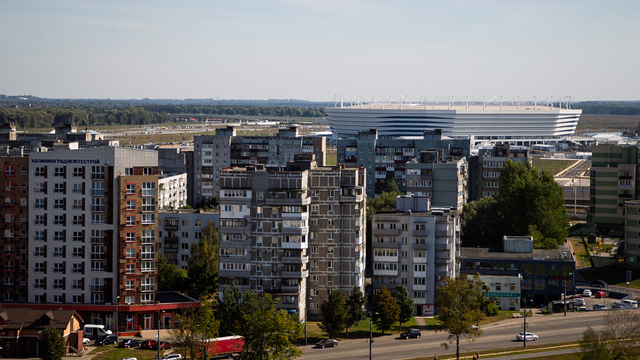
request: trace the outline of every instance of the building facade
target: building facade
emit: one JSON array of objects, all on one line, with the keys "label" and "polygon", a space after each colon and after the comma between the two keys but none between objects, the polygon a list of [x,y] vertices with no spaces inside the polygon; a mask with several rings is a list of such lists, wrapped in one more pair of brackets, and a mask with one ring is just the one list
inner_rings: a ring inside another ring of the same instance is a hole
[{"label": "building facade", "polygon": [[421,197],[429,197],[432,207],[448,207],[458,209],[462,209],[467,200],[468,192],[468,169],[466,159],[462,157],[453,158],[444,156],[444,149],[421,151],[419,156],[406,163],[406,194]]},{"label": "building facade", "polygon": [[254,164],[277,165],[285,166],[288,161],[294,160],[294,155],[299,153],[314,154],[317,162],[321,166],[325,165],[326,142],[325,137],[316,137],[304,136],[300,133],[300,129],[297,125],[279,129],[275,136],[236,136],[236,127],[218,128],[215,135],[194,136],[194,160],[193,164],[195,176],[194,181],[194,203],[198,204],[203,200],[210,201],[217,196],[219,189],[219,179],[221,170],[226,167],[250,165]]},{"label": "building facade", "polygon": [[374,292],[378,292],[383,286],[392,289],[399,285],[405,286],[416,306],[416,315],[433,315],[435,305],[437,288],[443,285],[446,277],[452,278],[458,275],[459,269],[458,259],[460,242],[460,220],[457,210],[431,208],[427,197],[398,197],[396,211],[390,212],[380,212],[372,217],[373,265],[373,274],[372,283]]},{"label": "building facade", "polygon": [[485,275],[481,275],[480,278],[489,289],[485,296],[490,297],[495,297],[495,304],[499,310],[510,311],[519,311],[521,303],[521,280],[520,276]]},{"label": "building facade", "polygon": [[365,175],[363,169],[346,169],[342,167],[318,167],[312,154],[301,154],[286,168],[279,166],[253,166],[223,170],[220,180],[220,288],[234,284],[240,288],[268,292],[279,298],[278,307],[296,313],[302,318],[306,317],[308,309],[310,318],[320,316],[318,303],[324,300],[330,291],[343,291],[347,296],[355,286],[364,289],[364,260],[366,255],[364,246],[366,205],[363,190]]},{"label": "building facade", "polygon": [[531,163],[532,159],[532,155],[529,149],[521,146],[512,146],[506,142],[500,144],[496,144],[491,148],[480,149],[478,155],[471,158],[470,166],[470,182],[469,186],[470,192],[469,200],[478,200],[482,198],[495,195],[499,191],[500,183],[500,173],[506,161],[513,161],[514,163],[527,162]]},{"label": "building facade", "polygon": [[168,210],[175,210],[187,206],[188,194],[188,187],[187,174],[185,173],[167,176],[161,175],[159,176],[158,185],[158,203],[159,209]]},{"label": "building facade", "polygon": [[337,143],[337,163],[350,167],[364,167],[367,172],[367,196],[374,197],[388,190],[390,181],[394,179],[401,192],[405,192],[407,184],[406,171],[409,162],[419,156],[420,152],[432,149],[444,149],[444,157],[464,157],[468,162],[471,150],[469,137],[459,138],[444,137],[440,129],[423,132],[421,137],[399,138],[379,138],[377,129],[372,129],[359,132],[357,138],[349,138],[339,139]]},{"label": "building facade", "polygon": [[178,268],[185,269],[188,267],[188,261],[190,257],[192,243],[202,238],[203,230],[211,220],[218,228],[219,220],[219,211],[206,211],[201,209],[191,210],[179,210],[169,211],[163,210],[159,211],[159,235],[158,239],[159,243],[159,252],[171,263],[175,264]]}]

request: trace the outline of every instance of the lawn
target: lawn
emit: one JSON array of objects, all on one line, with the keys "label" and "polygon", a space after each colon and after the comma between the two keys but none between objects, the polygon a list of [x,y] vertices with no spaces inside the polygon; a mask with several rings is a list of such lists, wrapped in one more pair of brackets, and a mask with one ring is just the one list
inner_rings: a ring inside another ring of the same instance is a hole
[{"label": "lawn", "polygon": [[581,261],[581,266],[591,267],[591,263],[589,253],[587,249],[585,248],[584,243],[580,240],[571,240],[572,248],[573,248],[576,255]]},{"label": "lawn", "polygon": [[325,161],[327,166],[336,165],[337,161],[337,153],[334,151],[327,151],[326,154],[326,161]]},{"label": "lawn", "polygon": [[[158,354],[157,350],[122,348],[118,348],[115,344],[102,347],[97,347],[88,354],[91,355],[98,354],[91,359],[94,360],[120,360],[133,357],[139,360],[147,360],[156,359]],[[166,351],[160,351],[160,355],[163,356]]]},{"label": "lawn", "polygon": [[545,170],[554,176],[561,171],[575,163],[578,160],[569,159],[565,160],[555,159],[543,159],[539,157],[533,157],[532,162],[533,166],[539,171]]},{"label": "lawn", "polygon": [[[348,331],[348,338],[347,336],[347,332],[343,332],[335,338],[339,339],[346,339],[369,338],[370,334],[369,319],[365,319],[355,326],[351,327]],[[309,343],[315,343],[329,336],[321,330],[318,322],[309,321],[307,325],[307,335]],[[409,321],[402,324],[402,331],[405,331],[406,329],[418,327],[417,321],[413,318]],[[392,325],[391,329],[386,331],[385,335],[400,334],[398,323]],[[374,324],[373,327],[373,336],[376,337],[383,336],[381,330],[378,330]],[[304,343],[304,339],[302,339],[298,342]]]}]

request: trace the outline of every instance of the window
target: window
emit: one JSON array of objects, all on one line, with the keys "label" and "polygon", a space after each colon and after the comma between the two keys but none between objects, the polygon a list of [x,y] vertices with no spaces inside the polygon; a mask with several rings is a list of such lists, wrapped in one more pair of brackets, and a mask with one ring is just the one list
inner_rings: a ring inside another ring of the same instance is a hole
[{"label": "window", "polygon": [[[10,223],[15,223],[15,214],[11,213],[5,213],[5,217],[4,222],[9,224]],[[12,235],[9,237],[13,237],[13,233]]]},{"label": "window", "polygon": [[135,211],[136,209],[136,200],[126,200],[126,206],[125,210],[128,211]]},{"label": "window", "polygon": [[135,280],[125,280],[125,290],[130,291],[134,291],[135,289]]},{"label": "window", "polygon": [[5,191],[6,192],[14,192],[15,190],[15,182],[13,181],[5,181],[4,185]]},{"label": "window", "polygon": [[55,183],[54,186],[54,192],[57,193],[63,193],[64,191],[64,184],[62,183]]},{"label": "window", "polygon": [[425,238],[415,238],[415,244],[425,244]]},{"label": "window", "polygon": [[425,272],[426,270],[426,264],[414,264],[414,271],[417,272]]},{"label": "window", "polygon": [[44,241],[46,238],[45,231],[35,231],[34,236],[34,240]]},{"label": "window", "polygon": [[143,214],[142,217],[142,224],[144,225],[155,224],[155,214]]},{"label": "window", "polygon": [[54,231],[54,241],[64,241],[65,239],[65,232],[63,231]]},{"label": "window", "polygon": [[141,281],[141,291],[145,292],[150,291],[154,291],[155,289],[155,279],[153,278],[142,278]]},{"label": "window", "polygon": [[91,179],[94,180],[104,180],[105,178],[104,167],[102,166],[92,166],[92,175]]},{"label": "window", "polygon": [[11,197],[5,197],[4,201],[5,207],[11,207],[15,206],[15,198]]},{"label": "window", "polygon": [[63,247],[54,247],[54,249],[53,256],[60,257],[62,257],[64,254]]},{"label": "window", "polygon": [[40,208],[44,209],[45,207],[45,200],[43,199],[35,199],[35,208]]},{"label": "window", "polygon": [[327,254],[333,254],[334,252],[334,247],[327,247]]},{"label": "window", "polygon": [[45,287],[45,283],[44,279],[34,279],[34,287],[37,288],[43,288]]},{"label": "window", "polygon": [[14,255],[14,245],[5,245],[4,247],[4,251],[5,255]]},{"label": "window", "polygon": [[141,271],[143,272],[147,272],[154,271],[155,269],[155,262],[151,261],[146,261],[141,263]]},{"label": "window", "polygon": [[327,282],[333,282],[333,275],[328,275],[327,278]]},{"label": "window", "polygon": [[15,176],[15,166],[13,165],[5,165],[5,175],[6,177],[10,177]]},{"label": "window", "polygon": [[75,289],[81,289],[82,287],[82,279],[73,279],[72,282],[72,288]]},{"label": "window", "polygon": [[34,224],[38,225],[39,224],[45,224],[45,216],[43,215],[35,215],[34,218]]},{"label": "window", "polygon": [[143,167],[143,174],[146,175],[153,175],[153,168],[149,167],[145,167],[144,169]]},{"label": "window", "polygon": [[54,170],[54,176],[58,176],[57,177],[65,175],[64,174],[64,168],[60,167],[55,167]]},{"label": "window", "polygon": [[82,184],[81,184],[75,183],[77,184],[73,184],[73,193],[82,193]]},{"label": "window", "polygon": [[135,248],[126,248],[126,258],[135,258]]},{"label": "window", "polygon": [[105,210],[105,199],[103,198],[92,198],[91,201],[91,211],[94,212],[104,212]]},{"label": "window", "polygon": [[74,168],[73,169],[73,175],[74,177],[78,177],[82,176],[83,172],[83,168],[80,168],[76,167]]},{"label": "window", "polygon": [[45,176],[46,171],[45,167],[36,167],[35,170],[35,176]]},{"label": "window", "polygon": [[53,271],[56,272],[60,272],[60,273],[64,272],[64,268],[63,263],[54,263],[54,266]]},{"label": "window", "polygon": [[151,244],[155,243],[155,230],[142,230],[141,233],[141,242],[144,244]]},{"label": "window", "polygon": [[142,249],[142,260],[151,260],[155,259],[155,247],[153,246],[143,246]]},{"label": "window", "polygon": [[94,224],[104,224],[104,214],[91,214],[91,223]]},{"label": "window", "polygon": [[135,226],[136,221],[136,217],[134,216],[126,216],[126,226],[130,227]]},{"label": "window", "polygon": [[130,184],[126,184],[126,194],[128,195],[132,195],[136,193],[136,184],[134,183],[128,183]]},{"label": "window", "polygon": [[74,215],[73,218],[73,224],[76,225],[82,225],[83,221],[82,220],[82,216],[80,215]]},{"label": "window", "polygon": [[74,247],[72,251],[72,256],[75,257],[82,257],[82,248],[78,247]]},{"label": "window", "polygon": [[91,195],[94,196],[104,196],[105,192],[105,183],[103,182],[92,182],[91,185]]},{"label": "window", "polygon": [[75,273],[82,273],[83,271],[83,263],[74,263],[72,266],[72,271]]},{"label": "window", "polygon": [[329,260],[327,262],[327,268],[333,268],[333,261]]},{"label": "window", "polygon": [[[125,303],[128,304],[133,304],[135,301],[135,296],[126,296],[125,299]],[[133,324],[134,320],[133,318],[129,318],[128,316],[127,321],[128,324]]]},{"label": "window", "polygon": [[72,303],[82,303],[82,295],[73,295],[72,298]]},{"label": "window", "polygon": [[154,301],[154,294],[152,293],[143,293],[145,294],[141,294],[141,303],[153,303]]},{"label": "window", "polygon": [[64,215],[55,215],[54,218],[54,224],[57,225],[64,225]]},{"label": "window", "polygon": [[34,266],[34,271],[37,272],[44,272],[45,267],[44,263],[35,263]]},{"label": "window", "polygon": [[73,202],[73,209],[82,209],[82,200],[80,199],[74,199]]},{"label": "window", "polygon": [[155,196],[155,190],[156,184],[153,182],[143,182],[142,185],[142,196]]},{"label": "window", "polygon": [[11,277],[5,277],[4,280],[4,285],[13,285],[14,283],[14,279]]},{"label": "window", "polygon": [[74,231],[73,234],[73,241],[83,241],[84,236],[82,231]]},{"label": "window", "polygon": [[156,206],[155,203],[155,198],[143,198],[142,201],[142,211],[145,212],[150,212],[155,211]]},{"label": "window", "polygon": [[104,270],[104,263],[102,262],[91,261],[91,272],[103,272]]},{"label": "window", "polygon": [[130,263],[126,263],[128,264],[125,264],[125,273],[128,274],[135,274],[135,264]]},{"label": "window", "polygon": [[126,232],[126,242],[135,242],[136,240],[136,233],[134,232]]}]

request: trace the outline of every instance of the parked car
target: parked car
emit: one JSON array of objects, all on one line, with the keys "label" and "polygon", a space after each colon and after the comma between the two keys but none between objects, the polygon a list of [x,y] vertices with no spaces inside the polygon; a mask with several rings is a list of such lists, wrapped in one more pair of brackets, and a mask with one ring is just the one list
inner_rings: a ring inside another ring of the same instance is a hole
[{"label": "parked car", "polygon": [[585,306],[585,302],[583,298],[574,298],[574,299],[576,306]]},{"label": "parked car", "polygon": [[163,356],[161,359],[164,360],[174,360],[181,359],[182,357],[181,355],[176,353],[171,353],[173,354],[168,354]]},{"label": "parked car", "polygon": [[95,345],[99,346],[103,346],[112,344],[116,344],[118,340],[117,335],[111,334],[113,335],[109,335],[101,339],[99,339],[95,341]]},{"label": "parked car", "polygon": [[172,349],[172,344],[165,341],[161,341],[158,345],[158,342],[154,342],[156,343],[152,346],[152,349],[158,349],[158,346],[160,347],[160,350]]},{"label": "parked car", "polygon": [[596,291],[595,296],[595,298],[606,298],[606,295],[604,291]]},{"label": "parked car", "polygon": [[591,297],[592,295],[592,293],[590,289],[586,289],[584,290],[582,295],[585,297]]},{"label": "parked car", "polygon": [[400,333],[400,337],[405,339],[414,338],[420,338],[421,334],[421,331],[418,329],[413,328],[415,329],[411,329],[401,334]]},{"label": "parked car", "polygon": [[616,302],[612,304],[612,309],[624,309],[626,307],[624,303],[620,302]]},{"label": "parked car", "polygon": [[121,360],[137,360],[137,358],[133,357],[129,357],[131,358],[124,358]]},{"label": "parked car", "polygon": [[316,344],[316,347],[322,348],[332,346],[330,347],[334,347],[338,346],[338,341],[334,339],[324,339]]},{"label": "parked car", "polygon": [[607,282],[606,282],[602,280],[598,280],[594,281],[590,284],[593,285],[605,287],[608,285]]},{"label": "parked car", "polygon": [[[538,339],[538,336],[532,333],[527,332],[526,335],[526,340],[529,341],[534,341]],[[521,341],[523,341],[525,338],[525,334],[524,332],[520,332],[516,337],[516,340]]]},{"label": "parked car", "polygon": [[126,340],[122,340],[119,344],[119,347],[130,348],[132,348],[137,347],[141,345],[141,341],[140,340],[130,339],[124,339]]},{"label": "parked car", "polygon": [[89,344],[91,340],[88,338],[83,338],[83,344]]},{"label": "parked car", "polygon": [[156,346],[157,342],[156,340],[145,340],[141,343],[140,347],[143,349],[150,349]]},{"label": "parked car", "polygon": [[594,304],[593,306],[593,310],[607,310],[609,309],[605,306],[607,305],[601,304]]}]

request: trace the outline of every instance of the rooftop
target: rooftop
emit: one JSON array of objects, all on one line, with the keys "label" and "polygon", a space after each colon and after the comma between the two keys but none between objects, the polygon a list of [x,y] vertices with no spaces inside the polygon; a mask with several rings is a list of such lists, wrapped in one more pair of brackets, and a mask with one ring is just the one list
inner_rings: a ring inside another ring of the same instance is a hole
[{"label": "rooftop", "polygon": [[565,261],[574,261],[572,254],[570,252],[558,250],[534,249],[532,253],[518,253],[504,252],[494,249],[478,247],[461,247],[460,254],[461,258],[472,259],[504,259],[506,260],[511,259],[516,260]]}]

